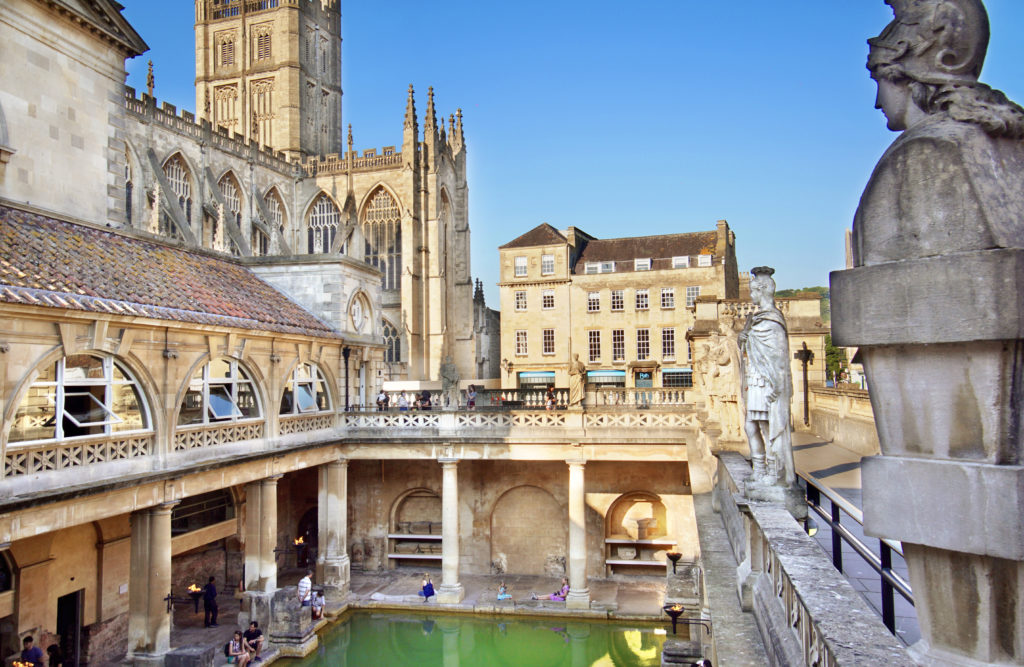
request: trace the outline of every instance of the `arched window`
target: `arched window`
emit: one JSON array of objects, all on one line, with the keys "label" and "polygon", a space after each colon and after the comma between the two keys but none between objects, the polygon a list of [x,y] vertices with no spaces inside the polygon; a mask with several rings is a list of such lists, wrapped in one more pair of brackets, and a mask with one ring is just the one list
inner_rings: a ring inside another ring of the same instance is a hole
[{"label": "arched window", "polygon": [[396,290],[400,288],[402,250],[401,249],[401,217],[399,208],[393,197],[384,188],[379,188],[372,196],[364,212],[363,227],[365,242],[365,261],[383,273],[382,283],[384,290]]},{"label": "arched window", "polygon": [[329,253],[339,226],[340,216],[338,208],[326,194],[321,194],[316,200],[309,214],[308,229],[308,253]]},{"label": "arched window", "polygon": [[286,415],[312,413],[331,410],[331,400],[323,374],[315,364],[305,363],[299,363],[288,378],[282,398],[279,414]]},{"label": "arched window", "polygon": [[233,175],[229,172],[222,177],[219,182],[219,189],[227,205],[228,209],[226,213],[231,215],[237,225],[241,226],[241,200],[240,191],[236,180]]},{"label": "arched window", "polygon": [[285,222],[284,207],[276,191],[271,189],[264,197],[265,210],[272,219],[264,221],[271,231],[271,237],[254,227],[252,234],[252,246],[254,254],[261,255],[278,254],[281,248],[280,243],[285,233]]},{"label": "arched window", "polygon": [[401,339],[398,330],[386,320],[382,320],[382,329],[385,346],[385,361],[391,363],[396,363],[401,361]]},{"label": "arched window", "polygon": [[150,429],[151,421],[140,387],[131,374],[109,356],[83,355],[66,356],[43,370],[23,398],[13,421],[8,439],[10,443],[100,435]]},{"label": "arched window", "polygon": [[185,217],[187,223],[191,225],[192,220],[191,216],[192,210],[191,176],[185,163],[180,154],[176,154],[163,165],[164,173],[172,188]]},{"label": "arched window", "polygon": [[209,362],[197,371],[190,382],[179,412],[178,425],[201,424],[259,418],[261,414],[259,402],[254,386],[248,374],[236,360],[222,358]]}]

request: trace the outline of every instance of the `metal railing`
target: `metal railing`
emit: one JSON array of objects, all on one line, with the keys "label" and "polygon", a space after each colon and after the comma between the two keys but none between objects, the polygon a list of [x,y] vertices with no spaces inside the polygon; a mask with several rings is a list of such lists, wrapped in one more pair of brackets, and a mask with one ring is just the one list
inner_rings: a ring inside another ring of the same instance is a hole
[{"label": "metal railing", "polygon": [[[840,522],[844,513],[852,520],[863,526],[863,514],[861,510],[831,489],[806,474],[798,473],[805,483],[808,507],[831,527],[832,551],[832,562],[839,572],[844,573],[842,545],[844,541],[880,576],[881,590],[882,621],[890,632],[896,636],[895,593],[899,593],[907,602],[914,606],[913,594],[908,582],[892,569],[893,551],[903,558],[901,543],[886,539],[879,539],[879,553],[875,554],[867,545]],[[829,507],[825,508],[822,503],[823,496],[827,499]]]}]

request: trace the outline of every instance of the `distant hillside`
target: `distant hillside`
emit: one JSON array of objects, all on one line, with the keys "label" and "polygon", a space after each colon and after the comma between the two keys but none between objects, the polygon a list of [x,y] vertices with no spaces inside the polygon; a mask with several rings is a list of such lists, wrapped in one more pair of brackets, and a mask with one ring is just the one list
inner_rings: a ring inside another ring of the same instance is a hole
[{"label": "distant hillside", "polygon": [[777,290],[776,297],[792,297],[810,293],[816,294],[821,296],[820,306],[822,319],[825,324],[829,324],[831,315],[830,304],[830,295],[828,287],[819,286],[794,289]]}]

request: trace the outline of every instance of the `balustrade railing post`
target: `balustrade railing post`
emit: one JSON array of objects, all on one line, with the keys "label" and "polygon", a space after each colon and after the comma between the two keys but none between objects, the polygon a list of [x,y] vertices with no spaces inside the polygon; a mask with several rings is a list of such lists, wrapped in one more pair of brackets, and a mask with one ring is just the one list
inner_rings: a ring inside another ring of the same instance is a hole
[{"label": "balustrade railing post", "polygon": [[881,566],[882,570],[881,577],[881,592],[882,612],[883,622],[892,634],[896,634],[895,623],[894,596],[894,589],[892,585],[888,580],[886,575],[891,574],[892,568],[892,550],[884,540],[879,540]]},{"label": "balustrade railing post", "polygon": [[843,571],[842,540],[841,536],[835,528],[839,526],[841,518],[840,508],[834,501],[830,500],[832,523],[832,540],[833,562],[840,573],[844,572]]}]

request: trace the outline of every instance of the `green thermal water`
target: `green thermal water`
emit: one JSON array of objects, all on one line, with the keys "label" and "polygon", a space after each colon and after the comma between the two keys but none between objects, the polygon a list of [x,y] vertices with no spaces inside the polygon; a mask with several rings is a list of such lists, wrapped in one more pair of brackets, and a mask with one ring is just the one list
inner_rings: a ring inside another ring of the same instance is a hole
[{"label": "green thermal water", "polygon": [[299,661],[288,661],[288,667],[336,666],[351,667],[503,667],[657,667],[660,663],[661,648],[666,638],[664,627],[614,623],[588,623],[562,619],[490,617],[410,613],[355,612],[322,633],[318,651]]}]

